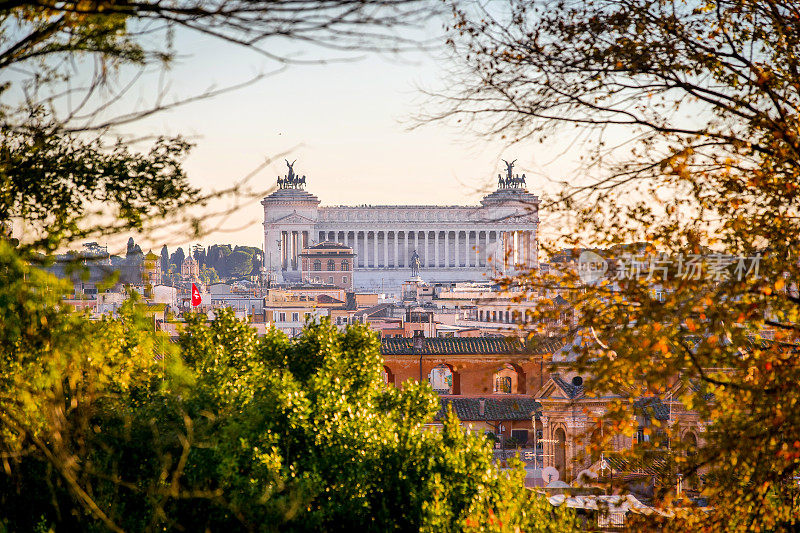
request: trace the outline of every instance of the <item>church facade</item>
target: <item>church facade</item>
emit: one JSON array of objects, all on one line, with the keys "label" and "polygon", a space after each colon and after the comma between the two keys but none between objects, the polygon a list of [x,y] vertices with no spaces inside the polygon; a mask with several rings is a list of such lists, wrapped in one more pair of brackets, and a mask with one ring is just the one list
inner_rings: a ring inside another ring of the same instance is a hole
[{"label": "church facade", "polygon": [[507,163],[506,176],[498,176],[498,189],[483,198],[479,205],[401,205],[323,206],[317,197],[305,189],[306,178],[298,176],[288,161],[289,173],[278,180],[278,189],[263,199],[265,266],[274,280],[280,283],[301,281],[300,253],[305,248],[324,241],[340,243],[353,248],[353,283],[356,289],[395,290],[410,276],[412,267],[428,282],[452,282],[485,280],[497,275],[537,266],[538,197],[526,190],[525,177],[512,174],[513,163]]}]

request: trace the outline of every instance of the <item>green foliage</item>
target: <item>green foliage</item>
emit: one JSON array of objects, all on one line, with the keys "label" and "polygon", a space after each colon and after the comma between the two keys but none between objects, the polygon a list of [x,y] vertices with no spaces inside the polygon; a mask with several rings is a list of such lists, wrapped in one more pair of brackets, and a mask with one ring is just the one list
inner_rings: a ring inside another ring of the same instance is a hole
[{"label": "green foliage", "polygon": [[302,335],[292,340],[273,328],[262,337],[224,310],[209,324],[203,315],[189,316],[177,346],[151,331],[152,324],[133,299],[122,310],[120,319],[93,323],[57,308],[58,282],[24,265],[7,246],[0,249],[0,311],[8,327],[3,328],[0,392],[0,442],[6,471],[0,475],[0,513],[7,529],[154,530],[336,530],[515,531],[571,531],[574,519],[523,488],[521,470],[499,473],[485,438],[464,431],[450,413],[439,432],[428,425],[439,409],[438,398],[427,385],[410,384],[401,390],[383,384],[378,336],[361,325],[341,332],[327,322],[309,322]]},{"label": "green foliage", "polygon": [[200,266],[200,278],[202,282],[206,285],[212,284],[220,281],[217,271],[212,267],[208,268],[204,266]]},{"label": "green foliage", "polygon": [[189,185],[180,165],[190,145],[178,139],[159,139],[147,154],[133,152],[119,143],[110,150],[101,146],[100,140],[87,141],[70,134],[15,133],[7,131],[0,138],[0,179],[4,184],[4,192],[0,201],[0,220],[23,218],[46,231],[36,245],[50,249],[62,239],[74,239],[83,237],[85,227],[81,225],[90,213],[89,204],[94,201],[100,202],[112,209],[116,223],[104,231],[142,228],[145,220],[155,217],[164,217],[181,204],[195,197],[198,192]]},{"label": "green foliage", "polygon": [[252,255],[242,250],[236,250],[226,257],[226,264],[230,277],[243,277],[250,276],[253,269],[253,261]]}]

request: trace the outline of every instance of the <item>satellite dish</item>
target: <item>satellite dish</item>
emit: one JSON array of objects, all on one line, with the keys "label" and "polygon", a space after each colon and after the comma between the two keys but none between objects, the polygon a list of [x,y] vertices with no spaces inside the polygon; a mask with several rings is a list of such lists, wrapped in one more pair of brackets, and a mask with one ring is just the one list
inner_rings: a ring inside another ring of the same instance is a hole
[{"label": "satellite dish", "polygon": [[548,484],[559,479],[559,473],[557,469],[551,466],[547,466],[542,471],[542,478],[545,483]]}]

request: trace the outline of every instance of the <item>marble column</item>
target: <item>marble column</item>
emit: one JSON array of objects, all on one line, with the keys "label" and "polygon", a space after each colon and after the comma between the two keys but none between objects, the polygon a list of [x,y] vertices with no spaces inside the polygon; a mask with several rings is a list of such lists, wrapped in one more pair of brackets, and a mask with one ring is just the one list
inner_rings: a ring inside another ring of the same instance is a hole
[{"label": "marble column", "polygon": [[389,232],[387,231],[383,231],[383,241],[384,263],[384,268],[389,268],[389,244],[388,240]]},{"label": "marble column", "polygon": [[429,268],[435,266],[434,261],[434,252],[431,250],[432,246],[431,232],[427,229],[425,232],[425,254],[426,258],[425,262],[425,266]]},{"label": "marble column", "polygon": [[529,252],[528,259],[531,264],[533,268],[538,268],[538,252],[537,248],[536,235],[535,231],[528,231]]},{"label": "marble column", "polygon": [[408,263],[410,255],[409,250],[409,232],[406,230],[404,233],[404,239],[405,243],[403,257],[403,266],[406,267],[410,265]]},{"label": "marble column", "polygon": [[444,264],[445,268],[450,268],[450,255],[449,246],[450,242],[449,238],[450,230],[446,229],[444,237]]},{"label": "marble column", "polygon": [[293,258],[294,250],[294,231],[287,231],[287,270],[294,270]]},{"label": "marble column", "polygon": [[291,270],[296,270],[297,246],[297,231],[291,231],[291,255],[290,259],[291,263]]},{"label": "marble column", "polygon": [[472,253],[475,268],[480,266],[480,231],[476,230],[474,233],[474,249]]},{"label": "marble column", "polygon": [[464,230],[464,266],[469,267],[469,238],[470,230]]},{"label": "marble column", "polygon": [[354,233],[354,250],[356,254],[356,263],[360,269],[363,265],[364,258],[363,251],[361,244],[360,231],[356,230]]},{"label": "marble column", "polygon": [[286,270],[286,263],[285,259],[286,255],[286,232],[281,230],[279,239],[280,241],[280,248],[279,261],[281,270]]},{"label": "marble column", "polygon": [[379,248],[378,250],[378,234],[377,230],[372,232],[373,237],[373,241],[372,245],[373,249],[373,261],[372,265],[374,269],[378,267]]},{"label": "marble column", "polygon": [[469,242],[469,230],[464,230],[464,242],[462,247],[464,255],[463,264],[465,267],[469,267],[469,253],[470,249]]},{"label": "marble column", "polygon": [[459,236],[460,231],[456,230],[454,233],[454,251],[455,259],[454,263],[455,267],[460,267],[460,257],[459,240],[460,234]]},{"label": "marble column", "polygon": [[294,253],[295,261],[295,270],[300,270],[300,265],[299,254],[301,253],[302,237],[302,231],[295,231],[295,238],[296,239],[295,246],[295,255]]},{"label": "marble column", "polygon": [[486,266],[487,244],[488,237],[486,231],[479,231],[478,242],[479,240],[479,249],[478,247],[479,254],[479,258],[478,260],[479,266],[483,267]]},{"label": "marble column", "polygon": [[437,229],[434,234],[434,266],[438,269],[440,261],[439,240],[439,230]]},{"label": "marble column", "polygon": [[400,232],[395,231],[395,239],[394,243],[395,247],[395,253],[394,268],[400,268]]},{"label": "marble column", "polygon": [[467,266],[468,259],[468,255],[467,251],[468,247],[468,232],[463,230],[463,236],[463,240],[460,240],[460,245],[459,256],[460,266]]},{"label": "marble column", "polygon": [[469,244],[468,249],[468,255],[469,259],[467,262],[469,267],[473,267],[477,266],[476,256],[477,248],[477,232],[473,231],[468,231],[469,238],[468,239]]}]

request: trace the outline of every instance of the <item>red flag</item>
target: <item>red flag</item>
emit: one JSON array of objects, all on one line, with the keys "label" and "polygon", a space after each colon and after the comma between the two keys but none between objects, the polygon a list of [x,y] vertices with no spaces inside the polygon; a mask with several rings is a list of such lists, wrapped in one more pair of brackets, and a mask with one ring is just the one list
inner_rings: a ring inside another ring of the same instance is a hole
[{"label": "red flag", "polygon": [[191,301],[192,307],[198,307],[201,303],[201,297],[199,289],[195,283],[192,283],[191,294]]}]

